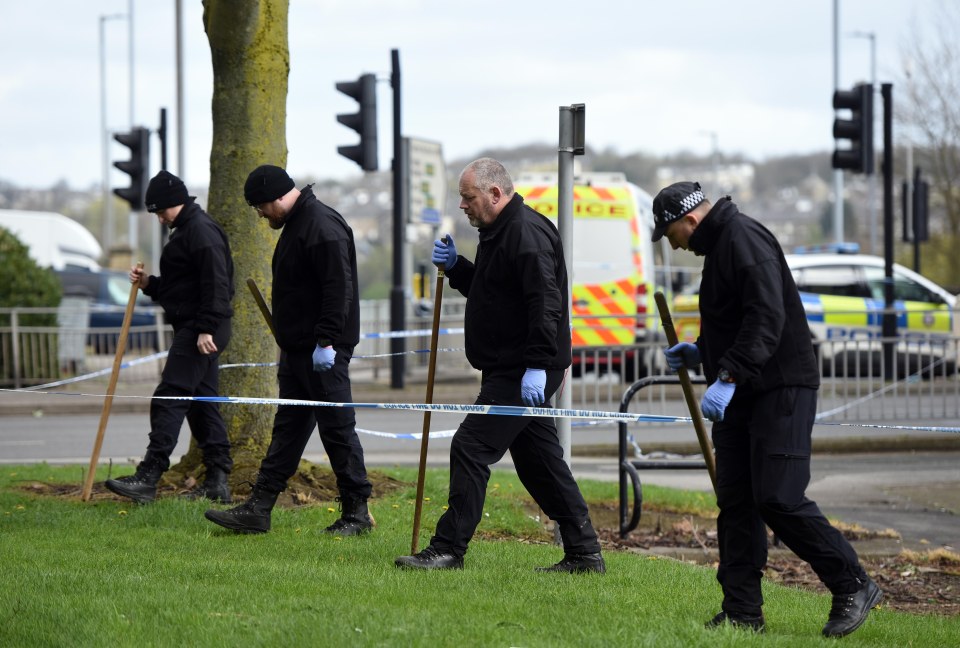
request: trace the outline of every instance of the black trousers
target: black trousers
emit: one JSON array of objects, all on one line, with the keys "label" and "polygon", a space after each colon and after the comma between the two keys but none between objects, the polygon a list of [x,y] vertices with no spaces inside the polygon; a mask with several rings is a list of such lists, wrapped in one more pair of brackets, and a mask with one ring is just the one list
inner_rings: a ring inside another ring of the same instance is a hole
[{"label": "black trousers", "polygon": [[[280,405],[275,416],[270,446],[262,462],[256,486],[275,492],[282,492],[286,487],[288,479],[295,474],[307,443],[314,428],[318,427],[321,440],[336,477],[337,486],[340,494],[367,499],[373,490],[367,478],[362,447],[355,429],[355,413],[353,408],[322,406],[317,407]],[[313,371],[311,351],[281,352],[278,373],[280,398],[314,400],[343,403],[353,402],[348,368],[353,349],[337,347],[334,367],[323,373]]]},{"label": "black trousers", "polygon": [[[441,516],[430,544],[436,549],[463,556],[481,518],[490,471],[489,466],[497,462],[510,450],[520,480],[544,512],[558,524],[565,551],[576,554],[600,552],[600,546],[589,516],[588,508],[564,458],[553,419],[548,417],[523,417],[468,414],[453,437],[450,454],[450,482],[448,508]],[[498,371],[483,371],[480,395],[475,404],[523,406],[520,395],[520,384],[525,368]],[[562,382],[564,370],[549,370],[544,396],[551,398]]]},{"label": "black trousers", "polygon": [[[225,424],[216,403],[153,399],[150,406],[150,421],[151,429],[144,464],[158,466],[165,472],[170,466],[170,456],[175,448],[184,419],[188,421],[191,432],[202,452],[204,465],[208,467],[218,467],[229,473],[233,467]],[[208,355],[201,354],[197,348],[198,332],[185,327],[175,327],[173,340],[161,377],[161,381],[154,392],[154,396],[218,396],[218,363],[220,355],[229,343],[231,335],[231,322],[229,318],[223,321],[213,337],[219,352]]]},{"label": "black trousers", "polygon": [[735,614],[759,615],[762,607],[761,578],[766,563],[768,542],[765,524],[799,557],[809,563],[822,582],[833,594],[857,591],[866,575],[851,544],[828,521],[815,503],[804,496],[810,477],[811,436],[816,411],[817,393],[816,389],[789,387],[758,394],[736,393],[721,422],[714,423],[712,434],[716,455],[719,547],[720,561],[717,577],[723,591],[723,611]]}]

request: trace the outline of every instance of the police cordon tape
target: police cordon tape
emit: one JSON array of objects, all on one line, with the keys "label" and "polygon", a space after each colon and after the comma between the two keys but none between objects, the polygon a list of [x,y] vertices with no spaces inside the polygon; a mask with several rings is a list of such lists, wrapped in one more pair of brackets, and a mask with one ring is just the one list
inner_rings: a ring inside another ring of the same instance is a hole
[{"label": "police cordon tape", "polygon": [[[469,404],[380,403],[360,402],[336,402],[294,399],[225,396],[170,396],[112,395],[113,399],[165,400],[236,404],[324,407],[426,412],[477,414],[508,416],[540,417],[544,416],[577,419],[670,423],[675,422],[691,422],[691,418],[649,414],[641,414],[579,409],[558,409],[547,407]],[[27,393],[57,396],[91,397],[106,398],[107,394],[96,394],[76,392],[56,392],[20,389],[10,389],[0,388],[0,392],[11,393]]]},{"label": "police cordon tape", "polygon": [[[150,399],[155,398],[253,404],[353,407],[360,409],[383,409],[521,416],[548,416],[587,420],[573,421],[571,425],[579,427],[605,425],[622,422],[632,423],[645,422],[676,423],[692,422],[692,418],[645,414],[638,415],[597,410],[565,410],[549,408],[532,408],[513,406],[398,404],[394,403],[336,403],[316,401],[293,401],[286,399],[254,399],[238,397],[172,397],[113,395],[114,398]],[[819,425],[897,430],[960,433],[960,428],[943,426],[911,426],[831,422],[823,420],[876,397],[897,387],[895,383],[814,417]],[[63,396],[83,396],[105,398],[104,394],[67,393],[41,391],[49,388],[80,382],[108,374],[113,368],[105,368],[79,376],[22,389],[0,389],[0,392],[17,392]],[[432,335],[432,331],[427,329],[368,333],[360,336],[364,339],[384,339]],[[169,351],[162,351],[122,363],[119,368],[125,369],[141,364],[167,358]],[[357,432],[393,438],[421,439],[422,434],[402,434],[358,429]],[[269,367],[277,366],[276,362],[263,363],[232,363],[221,365],[219,369]],[[377,358],[399,355],[429,353],[429,348],[395,353],[354,356],[354,359]],[[462,334],[464,328],[444,328],[437,331],[441,334]],[[453,436],[454,430],[431,432],[436,437]],[[442,348],[437,351],[458,352],[463,348]]]},{"label": "police cordon tape", "polygon": [[[397,433],[369,430],[357,427],[355,431],[359,433],[386,438],[409,440],[422,440],[423,433]],[[453,436],[456,431],[454,428],[449,430],[444,430],[430,431],[429,438],[449,438]]]},{"label": "police cordon tape", "polygon": [[[111,373],[113,370],[112,366],[97,371],[70,378],[34,386],[17,391],[40,393],[46,393],[39,391],[47,388],[66,385],[84,381]],[[166,358],[168,354],[168,351],[163,351],[122,363],[119,368],[126,369],[137,365],[156,360]]]},{"label": "police cordon tape", "polygon": [[[432,336],[432,330],[428,329],[419,329],[415,330],[393,331],[373,333],[369,333],[361,335],[361,339],[383,339],[422,336]],[[438,329],[438,334],[442,335],[447,334],[461,334],[465,332],[464,327],[458,328],[442,328]]]},{"label": "police cordon tape", "polygon": [[[112,371],[112,368],[105,368],[97,371],[61,380],[26,388],[27,391],[33,391],[80,382],[108,374]],[[168,355],[169,351],[162,351],[120,364],[120,370],[125,369],[148,362],[165,359]],[[401,355],[430,353],[430,349],[420,349],[402,352],[354,356],[354,359],[367,359],[388,357]],[[232,363],[220,365],[218,369],[271,367],[277,366],[278,362],[268,362],[266,363]],[[463,351],[463,348],[440,348],[437,352],[456,352]]]},{"label": "police cordon tape", "polygon": [[[588,420],[595,425],[607,422],[630,423],[691,423],[693,418],[674,416],[597,410],[497,405],[465,404],[384,403],[352,402],[345,403],[296,399],[264,398],[224,396],[211,397],[115,395],[111,398],[147,400],[153,399],[235,404],[328,407],[423,412],[455,413],[523,417],[550,417]],[[830,426],[952,433],[960,433],[960,427],[938,426],[917,426],[830,422],[818,420],[816,424]],[[0,392],[42,394],[46,395],[106,398],[107,394],[72,393],[0,388]],[[398,438],[420,438],[415,436],[378,431],[377,435]]]},{"label": "police cordon tape", "polygon": [[[361,339],[384,339],[413,337],[431,335],[433,331],[426,329],[366,333],[361,335]],[[82,375],[29,388],[30,391],[75,383],[108,374],[112,371],[112,367]],[[161,351],[147,356],[122,363],[119,369],[124,369],[148,362],[163,359],[168,356],[168,351]],[[366,359],[388,357],[400,355],[430,353],[428,348],[408,351],[381,354],[363,355],[357,355],[352,359]],[[277,366],[276,362],[269,363],[236,363],[220,365],[220,369],[231,368],[264,367]],[[464,334],[464,328],[459,327],[438,329],[439,334]],[[442,348],[437,351],[450,352],[463,351],[463,348]]]}]

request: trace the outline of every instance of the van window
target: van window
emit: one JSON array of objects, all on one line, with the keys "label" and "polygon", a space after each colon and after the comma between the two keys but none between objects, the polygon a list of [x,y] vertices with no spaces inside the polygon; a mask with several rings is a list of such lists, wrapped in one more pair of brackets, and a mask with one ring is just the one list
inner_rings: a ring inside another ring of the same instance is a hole
[{"label": "van window", "polygon": [[630,220],[616,219],[575,218],[573,222],[573,238],[574,242],[572,263],[573,281],[580,283],[595,284],[629,277],[637,271],[632,263],[633,253]]},{"label": "van window", "polygon": [[794,272],[798,291],[826,295],[869,298],[871,296],[868,288],[860,279],[860,275],[855,267],[847,265],[838,265],[834,266],[821,266],[802,268]]}]

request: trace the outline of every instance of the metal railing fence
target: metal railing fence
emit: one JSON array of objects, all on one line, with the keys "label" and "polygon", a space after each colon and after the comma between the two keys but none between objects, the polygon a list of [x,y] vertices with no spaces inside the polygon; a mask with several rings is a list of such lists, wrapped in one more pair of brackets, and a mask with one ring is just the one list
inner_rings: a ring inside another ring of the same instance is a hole
[{"label": "metal railing fence", "polygon": [[[823,341],[816,345],[821,371],[820,414],[834,421],[875,421],[887,419],[947,420],[960,418],[960,381],[957,376],[957,359],[960,355],[960,338],[932,336],[896,341],[893,372],[887,376],[882,358],[883,339],[860,341],[843,340]],[[65,309],[1,308],[0,313],[0,386],[18,388],[30,387],[111,367],[120,328],[90,330],[86,317]],[[600,348],[575,348],[567,386],[576,407],[615,411],[625,390],[637,380],[647,376],[669,375],[661,352],[667,343],[660,334],[651,341],[640,344]],[[391,340],[389,333],[389,304],[387,300],[364,300],[361,309],[361,338],[350,370],[355,383],[384,383],[390,380]],[[446,299],[441,316],[436,375],[438,381],[465,377],[476,373],[465,360],[463,332],[449,331],[463,328],[464,299]],[[404,339],[407,376],[426,371],[432,314],[411,306],[406,316],[407,329],[417,333]],[[151,325],[131,326],[125,361],[137,360],[168,348],[173,330],[162,321],[162,312],[156,310]],[[682,394],[672,385],[653,385],[635,398],[631,408],[652,414],[685,415]],[[160,360],[125,368],[122,379],[129,383],[158,381],[163,364]],[[59,326],[24,326],[29,315],[57,314]]]}]

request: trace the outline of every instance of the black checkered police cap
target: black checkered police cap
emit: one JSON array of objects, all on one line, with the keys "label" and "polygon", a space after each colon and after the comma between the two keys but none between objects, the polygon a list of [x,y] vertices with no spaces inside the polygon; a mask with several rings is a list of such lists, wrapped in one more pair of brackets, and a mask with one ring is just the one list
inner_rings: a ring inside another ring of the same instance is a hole
[{"label": "black checkered police cap", "polygon": [[653,201],[653,209],[655,226],[652,237],[652,243],[660,240],[671,223],[678,220],[701,204],[706,199],[698,182],[681,181],[670,185],[661,190]]}]

